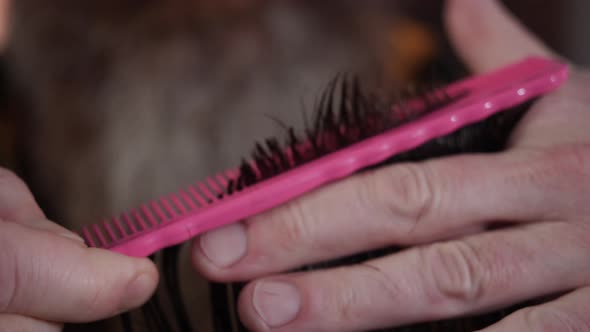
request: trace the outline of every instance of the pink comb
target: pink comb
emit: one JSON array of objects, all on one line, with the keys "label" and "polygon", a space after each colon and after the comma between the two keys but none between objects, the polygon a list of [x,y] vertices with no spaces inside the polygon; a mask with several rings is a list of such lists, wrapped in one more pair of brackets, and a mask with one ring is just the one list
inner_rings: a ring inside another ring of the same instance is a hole
[{"label": "pink comb", "polygon": [[[332,153],[240,190],[234,191],[234,185],[227,193],[230,184],[235,184],[241,174],[239,169],[226,171],[218,174],[177,193],[141,206],[117,217],[83,228],[81,234],[89,246],[103,248],[131,256],[145,257],[163,248],[181,243],[203,232],[250,217],[286,202],[324,184],[347,176],[365,167],[379,163],[399,153],[410,150],[432,139],[446,135],[465,126],[482,120],[494,114],[525,102],[556,89],[568,78],[567,66],[556,61],[540,58],[530,58],[493,72],[459,81],[444,88],[445,93],[452,96],[462,96],[455,101],[413,121],[364,140]],[[291,156],[290,165],[294,164],[291,150],[284,155]]]}]

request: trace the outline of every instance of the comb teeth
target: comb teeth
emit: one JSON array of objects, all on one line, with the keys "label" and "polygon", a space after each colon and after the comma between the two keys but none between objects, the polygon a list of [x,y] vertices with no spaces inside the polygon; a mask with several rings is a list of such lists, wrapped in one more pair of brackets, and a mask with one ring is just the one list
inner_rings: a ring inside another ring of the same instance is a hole
[{"label": "comb teeth", "polygon": [[169,217],[165,220],[168,221],[178,216],[177,210],[176,212],[174,209],[170,204],[169,201],[165,198],[161,198],[159,201],[164,208],[165,212],[167,212]]},{"label": "comb teeth", "polygon": [[92,226],[92,230],[93,230],[101,245],[101,247],[103,247],[107,246],[107,241],[102,233],[102,232],[99,226],[100,225],[94,225]]},{"label": "comb teeth", "polygon": [[154,210],[155,215],[159,220],[158,224],[161,224],[166,222],[169,220],[160,206],[157,202],[158,201],[153,201],[151,202],[150,203],[150,207],[151,205],[153,212]]},{"label": "comb teeth", "polygon": [[158,225],[158,223],[153,213],[152,212],[146,204],[142,204],[140,208],[141,211],[147,219],[149,221],[150,225],[154,227]]},{"label": "comb teeth", "polygon": [[190,196],[185,190],[181,190],[179,193],[180,197],[181,197],[183,202],[188,206],[190,210],[195,210],[198,208],[194,201],[192,200]]},{"label": "comb teeth", "polygon": [[223,192],[220,186],[216,181],[215,178],[214,178],[211,177],[206,180],[208,185],[212,189],[215,194],[218,194],[223,193]]},{"label": "comb teeth", "polygon": [[133,221],[129,216],[127,213],[122,213],[121,216],[121,218],[126,226],[127,226],[128,231],[132,234],[134,234],[138,232],[138,228],[137,227]]},{"label": "comb teeth", "polygon": [[148,229],[148,226],[145,221],[141,216],[141,215],[138,210],[133,209],[131,213],[132,213],[133,218],[138,222],[140,226],[142,231]]},{"label": "comb teeth", "polygon": [[229,180],[234,180],[239,174],[239,173],[233,170],[226,170],[225,175]]},{"label": "comb teeth", "polygon": [[220,173],[215,176],[215,180],[221,185],[221,187],[225,188],[226,187],[228,183],[228,179],[225,178],[223,174]]},{"label": "comb teeth", "polygon": [[236,182],[240,172],[236,172],[232,170],[226,170],[225,175],[228,180],[227,184],[225,186],[227,189],[227,193],[228,195],[232,195],[235,191],[236,186]]},{"label": "comb teeth", "polygon": [[114,217],[112,220],[115,227],[119,233],[120,234],[120,238],[123,238],[127,236],[125,229],[122,224],[118,217]]},{"label": "comb teeth", "polygon": [[88,245],[92,247],[97,247],[97,245],[93,236],[89,229],[86,227],[85,226],[82,230],[82,236]]},{"label": "comb teeth", "polygon": [[200,182],[199,184],[198,182],[198,187],[201,192],[207,199],[209,203],[217,200],[217,198],[215,194],[210,190],[204,182]]},{"label": "comb teeth", "polygon": [[172,194],[169,197],[169,199],[172,203],[175,208],[176,208],[180,215],[184,215],[187,211],[186,207],[184,206],[182,202],[176,195]]},{"label": "comb teeth", "polygon": [[205,197],[202,196],[197,190],[194,186],[189,186],[188,190],[192,197],[197,201],[201,208],[207,205],[208,204]]},{"label": "comb teeth", "polygon": [[239,176],[239,172],[232,170],[228,170],[193,186],[190,186],[186,189],[139,206],[139,208],[131,210],[109,219],[105,219],[100,223],[83,228],[80,234],[89,246],[93,247],[108,248],[127,238],[170,222],[175,219],[202,208],[221,199],[226,195],[227,187]]},{"label": "comb teeth", "polygon": [[102,224],[106,232],[109,236],[111,241],[109,242],[114,242],[118,239],[113,229],[109,223],[107,219],[103,220]]},{"label": "comb teeth", "polygon": [[89,246],[94,247],[106,248],[112,243],[116,241],[118,238],[113,229],[107,222],[105,219],[102,224],[95,224],[89,227],[84,227],[82,230],[82,236],[85,241]]}]

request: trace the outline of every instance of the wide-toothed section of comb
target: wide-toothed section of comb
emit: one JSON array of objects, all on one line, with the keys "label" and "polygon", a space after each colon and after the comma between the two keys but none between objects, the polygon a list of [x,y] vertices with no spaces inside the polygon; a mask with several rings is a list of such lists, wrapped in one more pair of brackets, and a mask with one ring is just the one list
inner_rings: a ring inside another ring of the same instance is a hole
[{"label": "wide-toothed section of comb", "polygon": [[445,90],[434,87],[427,89],[408,89],[402,93],[392,94],[395,100],[384,100],[380,97],[366,94],[361,88],[357,78],[350,79],[345,76],[337,76],[328,86],[316,105],[316,115],[311,126],[307,125],[302,135],[298,135],[293,127],[286,128],[287,134],[282,144],[277,138],[270,138],[255,144],[251,160],[243,160],[239,168],[239,177],[227,185],[227,193],[232,194],[254,184],[285,172],[291,169],[352,145],[414,120],[452,103],[465,96],[466,92],[457,93],[451,97]]},{"label": "wide-toothed section of comb", "polygon": [[113,217],[105,219],[101,222],[83,228],[80,233],[88,245],[92,247],[110,248],[119,243],[172,222],[177,219],[200,210],[222,199],[226,194],[228,184],[235,181],[239,174],[236,170],[229,170],[222,174],[218,174],[181,190],[176,193],[165,196]]}]

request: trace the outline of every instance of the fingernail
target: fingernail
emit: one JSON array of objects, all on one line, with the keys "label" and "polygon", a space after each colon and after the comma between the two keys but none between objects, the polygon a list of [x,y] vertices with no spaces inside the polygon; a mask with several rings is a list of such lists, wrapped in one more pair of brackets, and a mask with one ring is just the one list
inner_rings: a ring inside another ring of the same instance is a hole
[{"label": "fingernail", "polygon": [[268,326],[274,328],[282,326],[294,320],[299,312],[301,300],[297,288],[291,284],[285,282],[269,281],[260,281],[255,287],[253,294],[253,304],[257,313]]},{"label": "fingernail", "polygon": [[128,285],[125,290],[125,296],[122,301],[121,306],[121,311],[126,311],[130,309],[134,308],[140,305],[148,299],[155,286],[156,281],[154,280],[153,273],[146,271],[139,273]]},{"label": "fingernail", "polygon": [[236,263],[246,254],[247,248],[247,238],[245,226],[240,223],[235,223],[209,232],[202,235],[200,239],[200,249],[207,259],[216,266],[222,268],[226,268]]}]

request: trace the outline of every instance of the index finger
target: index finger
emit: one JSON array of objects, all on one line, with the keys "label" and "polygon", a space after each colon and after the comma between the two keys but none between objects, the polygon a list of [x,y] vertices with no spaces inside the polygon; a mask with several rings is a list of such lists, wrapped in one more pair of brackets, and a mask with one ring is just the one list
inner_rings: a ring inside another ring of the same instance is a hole
[{"label": "index finger", "polygon": [[[253,218],[241,226],[232,225],[203,235],[194,247],[193,259],[197,268],[211,279],[220,280],[248,279],[308,264],[377,248],[395,245],[406,246],[454,237],[493,221],[523,222],[556,219],[571,210],[571,190],[578,190],[583,197],[584,182],[590,184],[590,173],[581,169],[578,153],[565,150],[543,152],[514,150],[500,154],[459,156],[416,163],[400,164],[368,172],[325,187],[269,212]],[[565,178],[556,176],[565,170],[570,170],[575,176]]]}]

